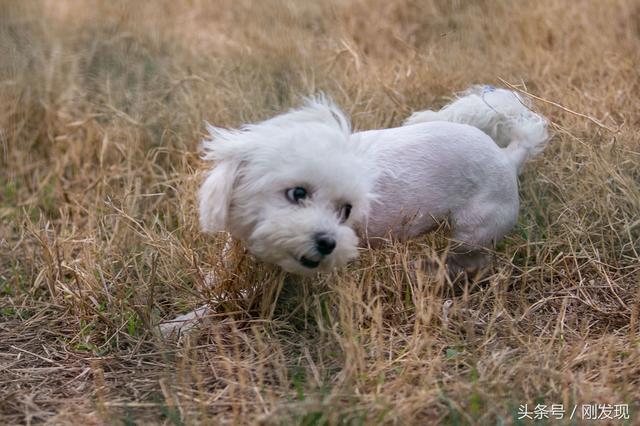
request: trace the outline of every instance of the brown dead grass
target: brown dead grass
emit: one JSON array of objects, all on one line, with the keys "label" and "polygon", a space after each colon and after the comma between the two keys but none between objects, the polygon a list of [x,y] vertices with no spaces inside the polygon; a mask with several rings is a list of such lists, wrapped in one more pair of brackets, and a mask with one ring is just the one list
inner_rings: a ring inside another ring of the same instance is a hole
[{"label": "brown dead grass", "polygon": [[[250,0],[129,2],[125,1],[4,1],[0,5],[0,416],[5,424],[208,424],[212,423],[319,424],[459,424],[516,423],[518,404],[630,404],[633,424],[640,408],[640,214],[640,6],[635,0],[535,1],[358,0],[321,2]],[[556,135],[543,157],[529,165],[521,180],[522,210],[519,224],[498,249],[495,273],[481,283],[454,288],[440,275],[410,274],[409,262],[431,255],[432,238],[363,253],[360,260],[336,275],[297,283],[235,250],[234,267],[220,270],[221,241],[201,235],[197,226],[195,194],[201,168],[196,151],[205,120],[227,127],[262,118],[295,105],[300,96],[324,90],[350,113],[357,129],[398,125],[412,110],[441,105],[451,93],[478,82],[500,84],[500,79],[601,122],[603,126],[546,102],[537,107],[552,120]],[[178,343],[161,339],[154,326],[205,303],[220,290],[207,288],[205,277],[214,268],[224,277],[221,285],[233,295],[201,329]],[[238,290],[262,283],[245,298]]]}]

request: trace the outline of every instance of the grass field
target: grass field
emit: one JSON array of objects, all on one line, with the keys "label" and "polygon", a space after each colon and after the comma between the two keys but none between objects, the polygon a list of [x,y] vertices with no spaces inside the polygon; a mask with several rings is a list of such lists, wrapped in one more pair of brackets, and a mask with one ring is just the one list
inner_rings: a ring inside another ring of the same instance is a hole
[{"label": "grass field", "polygon": [[[587,423],[582,404],[628,405],[630,420],[603,420],[596,424],[640,424],[640,4],[637,0],[529,1],[483,0],[335,0],[318,2],[274,0],[92,1],[0,1],[0,423],[5,424],[483,424],[533,424],[533,420],[519,419],[519,406],[563,404],[565,424]],[[444,105],[450,95],[475,83],[510,84],[538,97],[536,108],[551,119],[554,136],[543,156],[528,164],[521,178],[521,215],[518,225],[498,247],[492,275],[480,283],[453,286],[442,274],[412,273],[408,265],[421,257],[437,256],[438,236],[364,252],[347,270],[293,284],[282,272],[253,260],[236,247],[229,268],[221,267],[222,239],[203,235],[198,229],[195,193],[205,168],[197,154],[205,120],[225,127],[265,118],[298,104],[300,96],[324,91],[349,113],[357,130],[399,125],[412,111]],[[156,324],[207,303],[223,290],[230,295],[201,327],[177,342],[159,335]],[[219,287],[210,288],[205,278],[212,269],[221,277]]]}]

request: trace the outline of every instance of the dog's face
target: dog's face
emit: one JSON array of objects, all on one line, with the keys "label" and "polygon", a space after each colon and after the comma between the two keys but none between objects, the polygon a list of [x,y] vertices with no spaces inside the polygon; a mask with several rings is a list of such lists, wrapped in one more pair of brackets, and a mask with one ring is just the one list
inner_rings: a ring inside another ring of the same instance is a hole
[{"label": "dog's face", "polygon": [[217,162],[200,189],[200,217],[203,230],[210,232],[225,230],[244,241],[256,257],[295,273],[325,272],[343,265],[357,256],[358,238],[355,231],[366,218],[372,196],[373,179],[372,170],[356,141],[352,140],[348,122],[337,108],[327,101],[311,101],[304,107],[237,131],[210,128],[211,139],[205,142],[206,158]]}]

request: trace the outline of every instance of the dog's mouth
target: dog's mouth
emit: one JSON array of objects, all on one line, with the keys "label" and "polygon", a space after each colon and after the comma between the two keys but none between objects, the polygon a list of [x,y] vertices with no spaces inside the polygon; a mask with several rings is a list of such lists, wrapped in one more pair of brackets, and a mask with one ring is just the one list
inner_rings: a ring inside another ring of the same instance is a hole
[{"label": "dog's mouth", "polygon": [[312,269],[313,269],[319,266],[320,262],[320,260],[314,260],[304,256],[301,256],[299,260],[300,264],[307,268]]}]

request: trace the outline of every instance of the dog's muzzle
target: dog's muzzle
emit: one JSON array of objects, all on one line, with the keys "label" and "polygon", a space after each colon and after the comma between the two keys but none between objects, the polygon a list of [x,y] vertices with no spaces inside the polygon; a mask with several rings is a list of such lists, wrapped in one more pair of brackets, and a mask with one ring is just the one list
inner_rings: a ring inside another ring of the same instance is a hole
[{"label": "dog's muzzle", "polygon": [[299,260],[300,263],[305,267],[311,269],[316,268],[320,263],[322,259],[318,260],[314,260],[309,258],[305,256],[302,256]]},{"label": "dog's muzzle", "polygon": [[315,253],[311,255],[304,255],[300,257],[299,262],[305,267],[311,269],[318,267],[322,260],[333,252],[336,246],[336,240],[328,234],[320,232],[314,235],[314,249]]}]

